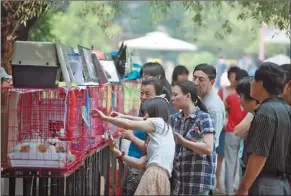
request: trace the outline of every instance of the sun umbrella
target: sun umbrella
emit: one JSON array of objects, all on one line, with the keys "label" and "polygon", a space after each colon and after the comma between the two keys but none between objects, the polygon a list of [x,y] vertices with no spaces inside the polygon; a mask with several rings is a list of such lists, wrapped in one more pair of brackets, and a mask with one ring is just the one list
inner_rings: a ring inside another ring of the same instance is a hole
[{"label": "sun umbrella", "polygon": [[[167,34],[162,32],[157,31],[155,32],[147,33],[145,36],[134,39],[123,41],[124,44],[128,47],[134,49],[158,50],[171,51],[195,51],[197,50],[197,46],[195,45],[182,40],[176,39],[171,37]],[[118,44],[121,45],[122,41]]]},{"label": "sun umbrella", "polygon": [[274,56],[265,60],[264,62],[271,62],[275,63],[279,65],[286,64],[290,64],[290,60],[291,61],[289,57],[285,55],[281,54]]}]

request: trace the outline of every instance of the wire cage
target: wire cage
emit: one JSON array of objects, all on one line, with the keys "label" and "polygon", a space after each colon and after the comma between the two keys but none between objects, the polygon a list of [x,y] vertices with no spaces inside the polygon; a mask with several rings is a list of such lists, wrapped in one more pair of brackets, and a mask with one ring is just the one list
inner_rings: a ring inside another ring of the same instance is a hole
[{"label": "wire cage", "polygon": [[85,92],[81,90],[60,88],[56,89],[43,89],[39,90],[29,89],[6,89],[1,91],[1,96],[4,101],[2,107],[4,110],[2,121],[2,140],[6,141],[2,146],[2,156],[5,159],[2,162],[3,167],[24,168],[56,168],[66,170],[73,168],[79,163],[86,147],[85,136],[83,132],[82,113],[82,109],[81,105],[85,105]]},{"label": "wire cage", "polygon": [[[101,85],[97,86],[94,86],[88,87],[88,100],[90,100],[89,106],[90,110],[96,109],[100,110],[106,114],[110,114],[112,110],[112,97],[111,90],[110,86],[106,85]],[[110,129],[110,125],[108,122],[104,121],[97,117],[93,117],[91,116],[90,118],[89,127],[87,127],[88,134],[89,134],[91,149],[94,149],[105,143],[105,139],[104,136],[106,132]]]}]

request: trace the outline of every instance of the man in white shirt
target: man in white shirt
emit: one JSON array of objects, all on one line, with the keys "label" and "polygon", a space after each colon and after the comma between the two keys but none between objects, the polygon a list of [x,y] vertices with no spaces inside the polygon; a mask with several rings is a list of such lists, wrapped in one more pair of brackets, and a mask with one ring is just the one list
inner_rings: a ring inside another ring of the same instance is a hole
[{"label": "man in white shirt", "polygon": [[[216,92],[213,89],[213,85],[215,84],[216,72],[215,68],[211,65],[205,64],[200,64],[195,67],[195,68],[193,72],[193,80],[195,83],[199,97],[201,98],[203,102],[206,106],[209,113],[211,117],[214,122],[215,136],[215,147],[216,149],[219,145],[219,138],[225,122],[226,113],[225,111],[225,107],[223,102]],[[219,178],[219,174],[221,169],[221,165],[217,165],[217,184],[220,188]]]}]

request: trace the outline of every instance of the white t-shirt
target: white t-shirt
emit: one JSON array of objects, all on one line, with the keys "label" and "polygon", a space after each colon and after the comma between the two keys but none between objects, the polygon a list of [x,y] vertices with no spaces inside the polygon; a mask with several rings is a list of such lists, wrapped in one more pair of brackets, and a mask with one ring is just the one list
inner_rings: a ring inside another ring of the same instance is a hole
[{"label": "white t-shirt", "polygon": [[156,129],[155,131],[149,134],[150,138],[150,140],[147,146],[147,165],[154,163],[161,167],[162,168],[167,170],[170,177],[173,169],[173,163],[175,152],[175,142],[173,132],[171,126],[165,123],[165,121],[161,118],[147,118],[155,125]]}]

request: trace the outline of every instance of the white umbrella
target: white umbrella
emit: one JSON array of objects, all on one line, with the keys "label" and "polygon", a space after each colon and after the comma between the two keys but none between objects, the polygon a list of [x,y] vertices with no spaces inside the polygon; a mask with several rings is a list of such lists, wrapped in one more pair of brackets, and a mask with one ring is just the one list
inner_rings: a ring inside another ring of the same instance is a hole
[{"label": "white umbrella", "polygon": [[265,44],[266,43],[283,44],[289,44],[290,46],[290,37],[288,36],[286,31],[273,28],[264,27],[263,32],[264,30],[263,36]]},{"label": "white umbrella", "polygon": [[275,63],[279,65],[286,64],[290,64],[291,59],[287,56],[282,54],[281,54],[274,56],[265,60],[264,62],[271,62]]},{"label": "white umbrella", "polygon": [[[176,51],[193,51],[197,50],[197,46],[187,42],[170,37],[168,34],[161,32],[155,31],[157,32],[153,32],[149,33],[142,37],[134,39],[123,41],[125,45],[130,48],[135,49],[157,50]],[[118,44],[121,45],[122,41]]]}]

